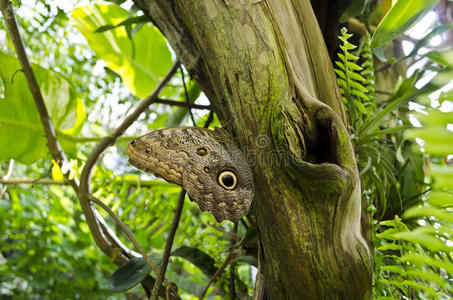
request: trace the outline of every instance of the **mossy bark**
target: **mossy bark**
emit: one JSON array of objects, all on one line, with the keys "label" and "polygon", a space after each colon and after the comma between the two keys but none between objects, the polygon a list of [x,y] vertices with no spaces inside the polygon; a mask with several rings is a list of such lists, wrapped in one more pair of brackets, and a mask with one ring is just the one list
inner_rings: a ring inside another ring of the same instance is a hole
[{"label": "mossy bark", "polygon": [[370,299],[371,266],[368,248],[360,233],[360,219],[361,211],[360,184],[353,151],[344,125],[345,115],[331,63],[312,9],[308,0],[203,0],[136,0],[136,2],[163,32],[192,77],[196,79],[209,98],[224,127],[237,138],[238,143],[252,164],[257,190],[253,206],[260,236],[260,267],[255,298],[285,299]]}]

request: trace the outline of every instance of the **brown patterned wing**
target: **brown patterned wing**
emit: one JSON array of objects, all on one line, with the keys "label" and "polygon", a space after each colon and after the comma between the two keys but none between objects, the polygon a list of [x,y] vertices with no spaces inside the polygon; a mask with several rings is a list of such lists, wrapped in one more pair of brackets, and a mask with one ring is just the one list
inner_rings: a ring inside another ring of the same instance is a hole
[{"label": "brown patterned wing", "polygon": [[131,142],[127,148],[127,153],[130,163],[140,169],[154,174],[168,181],[184,187],[191,198],[199,205],[200,209],[210,211],[219,223],[224,220],[236,222],[247,214],[254,196],[254,185],[252,173],[241,152],[231,141],[225,133],[202,128],[190,127],[180,127],[160,130],[149,133]]}]

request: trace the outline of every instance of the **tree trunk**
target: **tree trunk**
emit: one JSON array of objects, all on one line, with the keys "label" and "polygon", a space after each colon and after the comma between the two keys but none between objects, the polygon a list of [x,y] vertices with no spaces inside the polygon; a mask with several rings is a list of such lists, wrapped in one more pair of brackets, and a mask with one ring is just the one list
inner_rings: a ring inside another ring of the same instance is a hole
[{"label": "tree trunk", "polygon": [[255,177],[256,191],[253,208],[260,236],[260,270],[255,297],[274,299],[369,299],[371,287],[371,264],[367,245],[361,236],[360,225],[361,209],[360,184],[353,151],[344,125],[345,115],[331,63],[309,0],[263,0],[249,1],[241,0],[136,0],[136,2],[162,31],[193,78],[198,82],[209,98],[224,127],[235,137],[252,165]]}]

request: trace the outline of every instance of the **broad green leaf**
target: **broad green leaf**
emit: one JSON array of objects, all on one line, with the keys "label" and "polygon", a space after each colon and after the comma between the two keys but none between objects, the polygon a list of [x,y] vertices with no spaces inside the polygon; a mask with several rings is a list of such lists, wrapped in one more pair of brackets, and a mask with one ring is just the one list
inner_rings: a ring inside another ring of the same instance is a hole
[{"label": "broad green leaf", "polygon": [[210,256],[201,250],[200,249],[186,246],[182,246],[172,252],[172,256],[176,256],[181,257],[189,261],[193,264],[197,266],[206,276],[211,277],[214,275],[217,269],[215,266],[215,260]]},{"label": "broad green leaf", "polygon": [[[0,77],[1,83],[4,87],[4,98],[0,98],[0,160],[14,159],[19,162],[26,164],[30,164],[41,158],[46,157],[48,153],[47,142],[39,115],[25,78],[18,60],[14,57],[0,52]],[[75,127],[80,128],[84,114],[83,106],[76,96],[69,84],[61,75],[33,64],[32,66],[53,125],[56,130],[67,130],[73,134]]]},{"label": "broad green leaf", "polygon": [[439,1],[437,0],[399,0],[384,17],[378,26],[371,40],[371,47],[376,48],[385,46],[392,40],[407,30],[419,20]]},{"label": "broad green leaf", "polygon": [[112,275],[109,280],[108,284],[111,291],[116,292],[123,292],[128,290],[134,287],[142,281],[148,274],[151,270],[151,268],[145,261],[142,257],[134,258],[130,260],[116,270]]},{"label": "broad green leaf", "polygon": [[101,33],[94,32],[103,26],[110,25],[114,26],[128,19],[128,12],[117,5],[91,5],[78,8],[72,12],[71,23],[82,33],[97,56],[105,61],[108,67],[121,76],[124,83],[131,93],[142,98],[148,96],[152,91],[160,79],[165,76],[172,64],[171,55],[164,38],[157,28],[148,23],[144,24],[140,30],[135,34],[132,40],[128,38],[126,30],[124,26],[117,27]]}]

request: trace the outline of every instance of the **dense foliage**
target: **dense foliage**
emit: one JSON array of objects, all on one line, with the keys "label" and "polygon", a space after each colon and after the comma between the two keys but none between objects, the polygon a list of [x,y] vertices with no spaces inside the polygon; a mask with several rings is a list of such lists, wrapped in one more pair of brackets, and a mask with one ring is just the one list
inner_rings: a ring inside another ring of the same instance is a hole
[{"label": "dense foliage", "polygon": [[[119,283],[109,279],[117,267],[95,246],[75,193],[62,173],[69,174],[69,179],[79,178],[88,156],[101,138],[112,132],[143,98],[148,97],[177,59],[162,35],[130,1],[121,1],[94,5],[85,1],[76,1],[69,4],[58,1],[23,1],[15,7],[23,39],[58,138],[70,161],[62,166],[51,159],[40,119],[5,26],[0,22],[0,173],[4,179],[0,185],[0,298],[58,299],[69,298],[125,298],[124,293],[112,293],[136,285],[130,277]],[[354,147],[361,177],[363,203],[369,213],[362,222],[364,232],[371,244],[374,264],[373,295],[379,299],[450,299],[453,295],[453,236],[453,171],[451,166],[453,151],[453,95],[451,91],[453,51],[449,38],[453,27],[431,9],[437,1],[422,1],[417,5],[401,0],[392,7],[388,1],[363,1],[354,1],[342,16],[343,22],[353,19],[364,24],[362,32],[341,30],[339,51],[335,67],[348,118],[350,137]],[[91,177],[92,192],[125,222],[155,263],[160,262],[176,205],[180,188],[140,172],[128,164],[124,151],[127,143],[136,136],[159,128],[188,125],[204,126],[211,113],[206,98],[182,67],[160,94],[161,98],[179,103],[154,103],[102,157]],[[257,263],[252,245],[256,235],[250,218],[235,226],[229,222],[218,224],[210,214],[201,212],[187,197],[173,247],[172,255],[166,277],[179,287],[179,293],[185,300],[199,297],[221,265],[228,265],[209,288],[207,294],[210,299],[222,299],[235,294],[242,299],[252,295]],[[425,34],[417,40],[406,35],[410,27],[427,14],[436,20],[423,26]],[[126,246],[137,251],[121,229],[103,209],[100,213]],[[412,47],[401,57],[393,57],[383,50],[385,46],[399,47],[410,40]],[[390,87],[380,84],[378,73],[392,69],[399,77]],[[143,293],[139,285],[128,292],[130,297],[140,297]],[[215,116],[210,128],[220,125]],[[197,109],[188,109],[186,103],[198,105]],[[447,42],[435,44],[436,38]],[[390,42],[399,35],[401,40]]]}]

